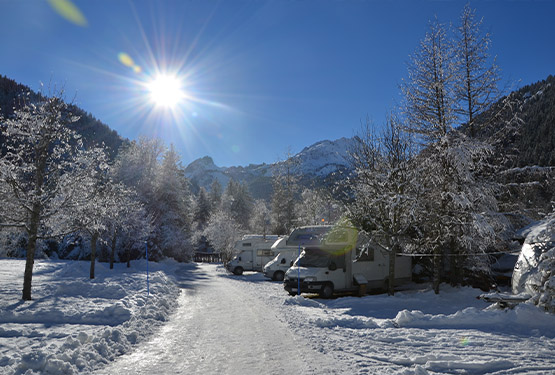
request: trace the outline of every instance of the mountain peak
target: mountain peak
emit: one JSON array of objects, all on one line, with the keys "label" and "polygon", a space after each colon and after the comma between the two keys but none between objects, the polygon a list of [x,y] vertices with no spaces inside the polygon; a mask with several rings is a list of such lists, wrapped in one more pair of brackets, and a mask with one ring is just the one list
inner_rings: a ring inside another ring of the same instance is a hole
[{"label": "mountain peak", "polygon": [[218,171],[222,169],[222,168],[216,166],[211,156],[204,156],[204,157],[197,159],[192,162],[185,168],[185,172],[188,173],[194,173],[194,172],[199,170],[208,171]]}]

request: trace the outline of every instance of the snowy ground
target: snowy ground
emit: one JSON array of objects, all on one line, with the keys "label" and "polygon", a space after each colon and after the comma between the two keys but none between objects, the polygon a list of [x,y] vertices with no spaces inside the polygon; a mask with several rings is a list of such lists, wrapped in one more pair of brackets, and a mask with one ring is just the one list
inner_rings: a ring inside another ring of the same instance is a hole
[{"label": "snowy ground", "polygon": [[33,291],[34,302],[20,301],[24,260],[0,260],[0,374],[34,374],[93,373],[97,374],[282,373],[325,374],[555,374],[555,318],[529,305],[521,305],[509,311],[489,309],[487,304],[475,298],[482,292],[468,288],[455,289],[444,286],[439,296],[421,286],[389,297],[384,295],[339,298],[327,301],[302,297],[289,297],[280,283],[267,281],[260,274],[252,273],[239,277],[226,274],[222,268],[214,265],[182,265],[172,262],[151,265],[150,297],[146,296],[145,261],[134,263],[130,270],[119,264],[111,271],[103,264],[97,264],[97,279],[89,281],[87,262],[40,261],[36,263]]}]

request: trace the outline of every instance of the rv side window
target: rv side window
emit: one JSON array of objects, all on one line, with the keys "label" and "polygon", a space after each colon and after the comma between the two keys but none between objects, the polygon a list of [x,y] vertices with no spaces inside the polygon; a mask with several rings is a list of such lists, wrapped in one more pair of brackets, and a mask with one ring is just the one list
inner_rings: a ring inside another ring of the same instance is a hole
[{"label": "rv side window", "polygon": [[273,254],[274,253],[270,250],[268,249],[264,249],[262,250],[258,250],[257,253],[258,256],[272,256]]},{"label": "rv side window", "polygon": [[249,247],[253,245],[250,243],[243,243],[244,248],[245,247]]},{"label": "rv side window", "polygon": [[357,251],[358,255],[356,259],[357,262],[372,261],[374,261],[374,249],[370,248],[363,248],[361,249],[357,248]]}]

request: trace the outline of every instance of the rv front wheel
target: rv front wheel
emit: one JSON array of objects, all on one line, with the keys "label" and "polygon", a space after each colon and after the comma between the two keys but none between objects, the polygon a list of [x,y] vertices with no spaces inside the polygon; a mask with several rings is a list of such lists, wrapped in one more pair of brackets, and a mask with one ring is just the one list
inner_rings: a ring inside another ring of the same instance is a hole
[{"label": "rv front wheel", "polygon": [[273,279],[276,281],[283,281],[284,277],[284,273],[281,271],[276,271],[273,276]]},{"label": "rv front wheel", "polygon": [[323,286],[319,294],[321,298],[328,299],[332,297],[333,295],[333,285],[329,283],[324,285]]},{"label": "rv front wheel", "polygon": [[243,273],[243,268],[241,267],[236,267],[233,272],[236,275],[242,275]]}]

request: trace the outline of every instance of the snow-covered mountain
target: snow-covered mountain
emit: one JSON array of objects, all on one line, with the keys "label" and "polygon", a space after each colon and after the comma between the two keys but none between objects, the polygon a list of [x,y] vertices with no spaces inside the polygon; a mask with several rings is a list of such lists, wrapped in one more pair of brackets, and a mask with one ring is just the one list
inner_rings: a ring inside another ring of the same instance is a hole
[{"label": "snow-covered mountain", "polygon": [[318,142],[304,149],[293,157],[298,167],[298,174],[306,176],[313,176],[326,177],[339,170],[344,170],[349,168],[349,151],[353,146],[354,142],[354,138],[341,138],[334,141],[325,140]]},{"label": "snow-covered mountain", "polygon": [[[219,167],[215,165],[211,157],[206,156],[190,163],[185,169],[186,176],[191,182],[195,190],[201,187],[208,189],[216,179],[224,189],[230,179],[247,184],[251,192],[255,198],[268,198],[271,192],[271,176],[285,161],[269,164],[251,164],[247,166]],[[354,138],[341,138],[334,141],[324,140],[307,147],[292,157],[294,168],[294,173],[301,176],[301,183],[308,185],[319,180],[323,181],[329,178],[334,172],[349,170],[349,151],[354,143]]]}]

